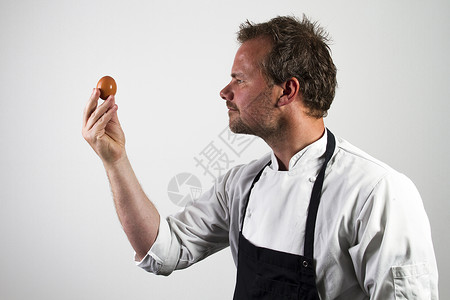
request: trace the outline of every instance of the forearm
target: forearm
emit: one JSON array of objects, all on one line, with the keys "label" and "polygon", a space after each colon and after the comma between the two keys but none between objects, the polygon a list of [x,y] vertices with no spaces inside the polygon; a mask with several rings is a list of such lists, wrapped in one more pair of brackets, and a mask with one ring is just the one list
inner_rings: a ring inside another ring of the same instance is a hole
[{"label": "forearm", "polygon": [[145,194],[135,175],[135,174],[128,159],[125,154],[122,158],[111,164],[105,163],[104,164],[110,183],[113,195],[115,205],[118,216],[124,230],[130,242],[136,253],[136,258],[140,260],[144,257],[153,244],[156,238],[158,233],[160,217],[156,208]]}]

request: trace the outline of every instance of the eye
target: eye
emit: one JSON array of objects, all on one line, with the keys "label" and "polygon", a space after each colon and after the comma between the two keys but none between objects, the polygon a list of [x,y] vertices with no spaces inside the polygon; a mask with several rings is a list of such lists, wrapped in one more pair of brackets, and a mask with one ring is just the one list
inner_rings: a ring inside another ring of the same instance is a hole
[{"label": "eye", "polygon": [[232,82],[238,85],[245,83],[245,79],[246,79],[244,75],[240,73],[233,73],[231,74],[232,80]]}]

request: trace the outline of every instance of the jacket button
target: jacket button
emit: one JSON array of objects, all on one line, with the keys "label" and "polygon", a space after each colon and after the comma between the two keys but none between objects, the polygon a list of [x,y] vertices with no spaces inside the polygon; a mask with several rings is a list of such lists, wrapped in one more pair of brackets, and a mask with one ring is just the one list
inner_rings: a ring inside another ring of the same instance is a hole
[{"label": "jacket button", "polygon": [[305,268],[308,267],[308,262],[307,261],[303,261],[303,265]]}]

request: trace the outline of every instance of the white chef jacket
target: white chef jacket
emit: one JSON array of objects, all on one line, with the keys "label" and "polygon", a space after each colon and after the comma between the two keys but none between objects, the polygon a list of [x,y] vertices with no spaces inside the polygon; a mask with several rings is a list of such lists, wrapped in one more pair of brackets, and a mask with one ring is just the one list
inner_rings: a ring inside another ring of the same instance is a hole
[{"label": "white chef jacket", "polygon": [[[314,249],[317,288],[321,299],[409,299],[438,299],[438,275],[429,222],[420,196],[414,184],[405,176],[353,146],[343,139],[336,138],[336,150],[327,166],[316,223]],[[237,265],[238,239],[246,199],[252,182],[257,173],[271,160],[271,166],[266,167],[261,177],[252,190],[247,209],[243,235],[256,246],[302,255],[308,206],[315,179],[324,160],[327,137],[326,131],[323,137],[294,155],[289,162],[289,171],[278,171],[278,162],[273,153],[267,155],[246,165],[234,167],[217,181],[214,186],[199,199],[178,213],[161,220],[158,236],[154,244],[144,259],[136,264],[140,267],[155,274],[168,275],[176,269],[183,269],[230,245],[234,261]]]}]

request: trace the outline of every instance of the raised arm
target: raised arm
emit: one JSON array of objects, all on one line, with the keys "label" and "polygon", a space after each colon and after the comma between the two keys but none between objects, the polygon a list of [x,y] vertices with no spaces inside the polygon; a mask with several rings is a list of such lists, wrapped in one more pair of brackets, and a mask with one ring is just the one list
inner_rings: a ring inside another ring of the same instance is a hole
[{"label": "raised arm", "polygon": [[115,102],[114,96],[111,96],[101,104],[97,106],[100,93],[99,89],[94,89],[92,94],[84,110],[83,118],[82,135],[101,159],[105,168],[112,190],[115,205],[118,216],[124,230],[130,242],[136,253],[136,259],[141,260],[146,254],[153,244],[158,234],[160,217],[158,212],[153,204],[144,193],[137,179],[127,156],[125,148],[125,137],[118,118],[117,113],[118,108]]}]

